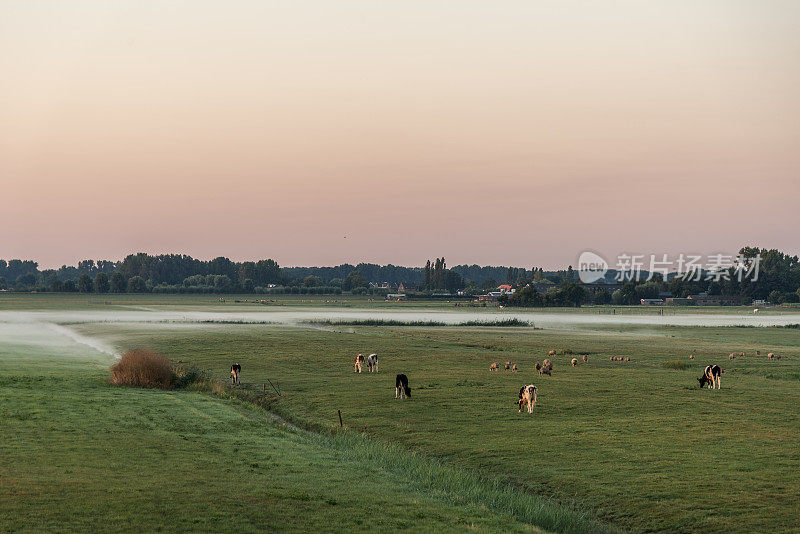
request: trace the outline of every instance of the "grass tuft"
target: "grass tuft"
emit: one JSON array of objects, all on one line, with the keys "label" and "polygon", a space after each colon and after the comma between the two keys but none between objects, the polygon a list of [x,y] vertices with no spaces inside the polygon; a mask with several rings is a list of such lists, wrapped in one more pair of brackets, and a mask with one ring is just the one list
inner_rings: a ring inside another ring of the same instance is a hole
[{"label": "grass tuft", "polygon": [[667,369],[684,370],[690,369],[694,367],[692,363],[679,360],[667,360],[662,363],[662,366]]}]

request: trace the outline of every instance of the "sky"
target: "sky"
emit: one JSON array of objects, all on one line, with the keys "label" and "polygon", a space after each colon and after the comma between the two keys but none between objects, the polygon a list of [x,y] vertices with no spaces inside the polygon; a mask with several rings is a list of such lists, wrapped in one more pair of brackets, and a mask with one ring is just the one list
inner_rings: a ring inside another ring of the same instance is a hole
[{"label": "sky", "polygon": [[443,255],[448,262],[554,268],[573,264],[584,249],[612,257],[620,253],[733,253],[746,244],[800,253],[800,2],[771,0],[617,1],[313,1],[0,1],[0,258],[31,258],[48,268],[87,258],[120,259],[131,252],[182,253],[205,259],[223,255],[235,260],[273,258],[282,265],[328,265],[363,261],[413,266]]}]

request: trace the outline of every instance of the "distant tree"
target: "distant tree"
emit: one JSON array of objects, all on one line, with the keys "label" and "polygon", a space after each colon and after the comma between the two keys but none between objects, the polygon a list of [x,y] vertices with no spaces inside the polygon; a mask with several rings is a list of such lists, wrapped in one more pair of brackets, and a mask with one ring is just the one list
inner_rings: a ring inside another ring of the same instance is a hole
[{"label": "distant tree", "polygon": [[49,288],[51,292],[60,292],[64,291],[64,284],[60,279],[56,278],[51,281]]},{"label": "distant tree", "polygon": [[481,284],[481,288],[485,290],[489,290],[496,289],[498,286],[498,281],[493,278],[488,278]]},{"label": "distant tree", "polygon": [[423,290],[430,290],[432,287],[432,279],[431,264],[430,260],[428,260],[424,269]]},{"label": "distant tree", "polygon": [[308,275],[303,280],[303,287],[318,287],[324,285],[323,281],[320,277],[312,275]]},{"label": "distant tree", "polygon": [[74,280],[67,280],[63,282],[62,287],[62,291],[67,292],[74,292],[77,290],[76,285]]},{"label": "distant tree", "polygon": [[248,278],[249,279],[245,279],[241,286],[244,291],[249,293],[254,291],[255,284],[254,283],[252,279]]},{"label": "distant tree", "polygon": [[369,286],[369,282],[363,276],[360,272],[356,271],[350,272],[342,283],[342,289],[345,291],[352,291],[358,288],[365,288]]},{"label": "distant tree", "polygon": [[229,289],[232,285],[231,280],[228,276],[224,275],[215,275],[213,284],[216,291],[224,291]]},{"label": "distant tree", "polygon": [[106,293],[110,290],[110,285],[108,275],[103,272],[99,272],[95,277],[94,283],[95,291],[99,293]]},{"label": "distant tree", "polygon": [[772,290],[769,294],[768,298],[770,303],[775,304],[781,304],[784,302],[784,298],[783,293],[777,290]]},{"label": "distant tree", "polygon": [[[127,287],[127,293],[143,293],[147,291],[147,286],[145,281],[142,277],[138,276],[133,276],[128,280]],[[113,275],[112,278],[113,281]]]},{"label": "distant tree", "polygon": [[0,277],[0,290],[3,290],[7,289],[7,282],[5,278],[6,277]]},{"label": "distant tree", "polygon": [[82,293],[86,293],[93,292],[93,282],[90,276],[85,273],[83,273],[78,277],[77,284],[78,291]]},{"label": "distant tree", "polygon": [[127,284],[123,275],[118,272],[116,272],[111,275],[109,282],[110,282],[110,291],[113,293],[125,293],[127,286]]},{"label": "distant tree", "polygon": [[461,275],[451,270],[446,270],[444,277],[444,288],[450,291],[456,291],[464,287],[464,281]]},{"label": "distant tree", "polygon": [[648,299],[657,298],[661,290],[661,287],[659,283],[654,281],[650,281],[635,286],[635,291],[637,299]]}]

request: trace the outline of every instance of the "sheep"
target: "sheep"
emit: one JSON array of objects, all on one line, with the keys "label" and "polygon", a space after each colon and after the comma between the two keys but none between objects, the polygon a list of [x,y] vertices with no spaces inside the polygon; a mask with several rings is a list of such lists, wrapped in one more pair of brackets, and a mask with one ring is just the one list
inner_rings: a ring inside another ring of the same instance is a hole
[{"label": "sheep", "polygon": [[577,358],[572,358],[571,360],[571,364],[573,367],[577,366],[578,362]]}]

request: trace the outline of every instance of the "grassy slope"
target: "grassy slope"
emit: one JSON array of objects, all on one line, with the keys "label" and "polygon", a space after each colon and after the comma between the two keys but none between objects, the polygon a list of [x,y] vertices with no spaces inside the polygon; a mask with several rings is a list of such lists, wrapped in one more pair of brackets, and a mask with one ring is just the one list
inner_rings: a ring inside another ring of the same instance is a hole
[{"label": "grassy slope", "polygon": [[17,344],[24,335],[0,335],[0,531],[81,531],[234,530],[240,531],[289,530],[378,530],[461,531],[468,529],[499,531],[529,531],[537,529],[517,519],[545,519],[553,526],[584,530],[594,527],[571,514],[514,491],[476,482],[472,475],[350,434],[327,438],[278,425],[265,411],[248,404],[199,393],[127,389],[105,384],[107,358],[80,345],[60,346],[58,340],[45,340],[41,345]]},{"label": "grassy slope", "polygon": [[[324,331],[264,326],[225,326],[157,333],[136,329],[114,333],[119,344],[155,346],[175,357],[195,361],[224,380],[231,360],[242,362],[245,387],[258,388],[266,377],[277,380],[285,394],[273,408],[282,413],[319,426],[337,425],[336,410],[341,409],[349,426],[460,465],[499,475],[527,489],[595,510],[602,518],[635,530],[786,530],[800,523],[800,452],[796,445],[800,438],[798,373],[800,331],[783,329],[637,327],[585,332],[518,329],[442,329],[362,327]],[[550,347],[590,354],[590,363],[573,369],[559,356],[553,378],[534,376],[530,368]],[[533,381],[540,387],[540,403],[533,417],[518,415],[514,405],[520,385]],[[721,391],[698,390],[696,378],[705,364],[719,362],[726,370]],[[352,355],[374,351],[382,354],[380,375],[353,375]],[[728,352],[754,349],[781,351],[781,363],[750,357],[728,362]],[[396,372],[408,373],[414,392],[412,401],[395,401],[393,379]],[[690,371],[665,370],[662,362],[685,356],[694,349],[698,355]],[[488,373],[488,363],[509,360],[521,363],[522,373]],[[97,325],[86,331],[111,334],[115,327]],[[629,363],[608,362],[611,354],[632,357]]]}]

